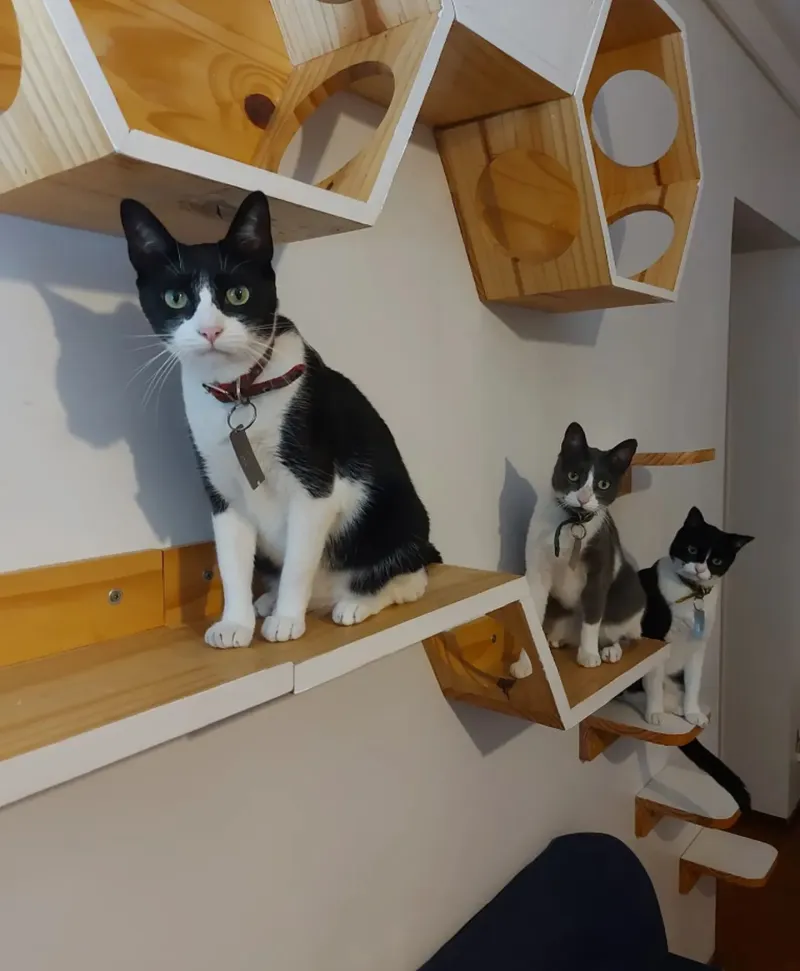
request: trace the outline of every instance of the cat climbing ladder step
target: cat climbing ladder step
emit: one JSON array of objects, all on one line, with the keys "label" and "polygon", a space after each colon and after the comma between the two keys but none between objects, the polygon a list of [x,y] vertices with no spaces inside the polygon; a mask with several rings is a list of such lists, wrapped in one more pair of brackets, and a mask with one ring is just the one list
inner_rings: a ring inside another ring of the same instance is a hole
[{"label": "cat climbing ladder step", "polygon": [[638,838],[646,837],[662,818],[671,817],[715,829],[727,829],[735,824],[740,815],[740,809],[734,798],[713,779],[693,766],[679,766],[669,765],[651,779],[637,795],[635,801],[635,833]]},{"label": "cat climbing ladder step", "polygon": [[659,725],[651,725],[632,701],[615,699],[581,723],[579,731],[579,757],[582,762],[592,761],[622,736],[665,746],[681,746],[696,738],[704,729],[691,724],[679,716],[667,713],[663,714]]},{"label": "cat climbing ladder step", "polygon": [[679,859],[679,890],[681,894],[688,894],[702,876],[711,876],[718,880],[745,887],[757,888],[766,885],[778,860],[778,850],[771,845],[724,831],[703,829]]}]

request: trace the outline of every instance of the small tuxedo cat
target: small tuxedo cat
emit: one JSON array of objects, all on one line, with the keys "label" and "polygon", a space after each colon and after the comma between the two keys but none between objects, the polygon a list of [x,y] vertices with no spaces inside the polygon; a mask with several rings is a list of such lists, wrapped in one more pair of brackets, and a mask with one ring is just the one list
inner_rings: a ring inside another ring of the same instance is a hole
[{"label": "small tuxedo cat", "polygon": [[[673,541],[668,555],[639,573],[648,600],[642,626],[644,636],[665,641],[670,645],[667,659],[622,695],[638,707],[636,700],[645,691],[645,716],[651,724],[661,724],[665,712],[677,714],[696,726],[705,726],[709,718],[701,711],[699,699],[703,662],[708,638],[715,620],[721,579],[730,568],[739,552],[754,537],[724,532],[705,521],[700,511],[693,506]],[[734,797],[742,811],[750,810],[750,795],[743,781],[724,763],[697,740],[693,740],[681,746],[682,752],[696,765],[713,778]]]},{"label": "small tuxedo cat", "polygon": [[[391,604],[418,600],[427,588],[427,566],[442,560],[429,539],[429,517],[415,490],[392,435],[382,418],[350,380],[328,367],[278,309],[269,205],[263,193],[253,193],[243,201],[225,237],[216,244],[189,245],[179,244],[145,206],[132,200],[122,201],[121,216],[144,313],[170,353],[180,361],[184,403],[201,470],[212,507],[214,536],[224,593],[224,614],[206,633],[206,643],[218,648],[246,646],[252,641],[257,612],[266,618],[261,631],[268,641],[286,641],[303,636],[308,606],[332,608],[335,623],[356,624]],[[265,576],[267,593],[253,604],[254,563]]]},{"label": "small tuxedo cat", "polygon": [[754,537],[724,532],[705,521],[700,510],[693,506],[673,541],[667,555],[639,574],[647,596],[647,605],[642,624],[644,636],[670,643],[670,651],[665,664],[654,669],[643,680],[646,697],[646,717],[651,724],[659,724],[665,711],[679,714],[692,724],[703,727],[709,721],[700,708],[699,699],[703,664],[708,638],[716,617],[720,581],[732,565],[738,553]]},{"label": "small tuxedo cat", "polygon": [[645,604],[644,593],[635,570],[626,557],[609,510],[638,445],[630,438],[606,452],[589,446],[582,427],[573,421],[566,431],[552,477],[553,496],[537,505],[531,525],[527,550],[528,580],[540,616],[544,617],[544,631],[553,647],[578,646],[577,662],[586,667],[597,667],[604,661],[614,663],[622,659],[621,641],[641,637],[641,619]]}]

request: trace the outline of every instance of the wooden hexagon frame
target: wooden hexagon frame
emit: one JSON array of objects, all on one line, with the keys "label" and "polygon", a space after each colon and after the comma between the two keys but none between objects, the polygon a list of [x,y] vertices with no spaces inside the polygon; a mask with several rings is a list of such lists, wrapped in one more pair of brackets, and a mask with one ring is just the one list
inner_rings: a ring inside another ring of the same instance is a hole
[{"label": "wooden hexagon frame", "polygon": [[[438,132],[438,141],[479,292],[484,300],[504,302],[551,311],[574,311],[675,300],[689,243],[701,180],[701,165],[696,136],[692,90],[683,24],[661,0],[611,0],[606,22],[574,96],[475,121]],[[627,167],[613,161],[597,146],[589,121],[595,97],[610,78],[626,70],[644,70],[661,79],[674,95],[678,110],[677,136],[663,157],[647,166]],[[673,219],[674,233],[670,246],[653,265],[629,280],[617,272],[608,226],[625,215],[646,210],[664,211]],[[571,222],[569,202],[553,208],[552,181],[542,167],[543,156],[565,173],[560,180],[581,202],[577,227]],[[526,153],[531,161],[527,173],[517,164],[513,183],[486,186],[487,174],[515,154]],[[574,237],[570,246],[560,244],[568,224]],[[528,252],[518,245],[528,234]]]},{"label": "wooden hexagon frame", "polygon": [[[0,211],[94,231],[119,233],[118,202],[131,194],[158,210],[176,234],[188,242],[215,237],[247,191],[259,188],[272,198],[275,238],[283,242],[372,226],[380,212],[417,118],[435,128],[481,297],[551,310],[579,310],[674,299],[685,255],[701,176],[682,26],[662,0],[602,0],[592,44],[575,91],[564,91],[459,21],[453,0],[354,0],[334,4],[317,0],[227,0],[217,6],[184,0],[3,0],[0,19],[6,50],[0,50],[0,99],[8,108],[0,116]],[[608,160],[593,142],[586,111],[607,77],[630,67],[651,70],[671,88],[679,104],[680,132],[669,152],[654,165],[629,170]],[[344,87],[387,108],[384,118],[363,150],[316,187],[282,175],[277,171],[290,140],[324,99]],[[608,231],[609,222],[640,209],[661,209],[673,217],[675,240],[658,262],[631,281],[617,274]]]}]

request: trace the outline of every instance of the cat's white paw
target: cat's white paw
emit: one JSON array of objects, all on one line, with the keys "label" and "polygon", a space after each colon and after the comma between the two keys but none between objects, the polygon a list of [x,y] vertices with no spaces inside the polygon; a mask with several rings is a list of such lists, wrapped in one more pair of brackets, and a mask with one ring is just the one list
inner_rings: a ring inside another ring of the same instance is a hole
[{"label": "cat's white paw", "polygon": [[205,636],[205,642],[212,647],[219,649],[223,649],[249,646],[252,640],[254,631],[254,625],[243,624],[222,619],[207,629]]},{"label": "cat's white paw", "polygon": [[577,663],[583,667],[590,668],[599,667],[602,663],[600,654],[585,650],[579,649],[577,656]]},{"label": "cat's white paw", "polygon": [[510,673],[512,677],[518,680],[529,677],[533,672],[533,667],[529,655],[523,649],[517,661],[510,666]]},{"label": "cat's white paw", "polygon": [[603,662],[612,663],[616,663],[620,661],[622,657],[622,648],[618,643],[607,646],[601,649],[600,654]]},{"label": "cat's white paw", "polygon": [[376,612],[367,601],[355,599],[345,599],[336,603],[332,611],[332,619],[337,624],[347,626],[354,625],[360,623]]},{"label": "cat's white paw", "polygon": [[257,615],[262,618],[269,617],[274,611],[277,601],[277,590],[275,591],[268,591],[261,595],[255,602],[254,607]]},{"label": "cat's white paw", "polygon": [[284,642],[301,638],[305,631],[306,625],[305,616],[288,616],[273,614],[265,618],[262,628],[262,635],[269,642]]},{"label": "cat's white paw", "polygon": [[646,719],[649,724],[657,726],[661,725],[664,714],[664,712],[658,711],[647,711],[646,715]]},{"label": "cat's white paw", "polygon": [[683,717],[691,724],[700,727],[705,727],[709,721],[708,717],[703,712],[699,711],[685,711]]},{"label": "cat's white paw", "polygon": [[554,649],[560,649],[565,648],[570,646],[566,640],[560,639],[555,640],[549,640],[550,646]]}]

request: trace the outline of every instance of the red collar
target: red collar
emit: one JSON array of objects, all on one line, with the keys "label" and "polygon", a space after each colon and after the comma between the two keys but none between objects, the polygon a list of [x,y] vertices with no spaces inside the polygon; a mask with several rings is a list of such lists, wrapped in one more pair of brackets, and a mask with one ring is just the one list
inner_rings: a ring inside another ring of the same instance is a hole
[{"label": "red collar", "polygon": [[273,347],[271,344],[266,353],[253,367],[248,373],[229,383],[209,385],[204,385],[205,390],[218,400],[224,403],[240,403],[267,392],[285,387],[291,384],[302,376],[306,369],[306,364],[298,364],[282,375],[262,382],[256,382],[256,378],[260,375],[272,357]]}]

